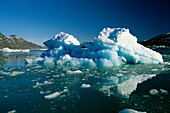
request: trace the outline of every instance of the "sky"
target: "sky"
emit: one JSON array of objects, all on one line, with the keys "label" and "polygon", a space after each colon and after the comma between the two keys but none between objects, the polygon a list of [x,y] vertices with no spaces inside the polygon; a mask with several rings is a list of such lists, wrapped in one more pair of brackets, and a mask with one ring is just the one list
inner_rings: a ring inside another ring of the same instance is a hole
[{"label": "sky", "polygon": [[88,41],[92,41],[94,37],[98,36],[99,32],[103,30],[103,28],[109,27],[114,28],[128,28],[132,34],[138,38],[138,41],[149,39],[160,34],[170,32],[170,0],[0,0],[0,32],[7,36],[14,34],[18,36],[38,44],[43,44],[43,42],[51,38],[56,34],[60,32],[64,32],[73,35],[81,42]]}]

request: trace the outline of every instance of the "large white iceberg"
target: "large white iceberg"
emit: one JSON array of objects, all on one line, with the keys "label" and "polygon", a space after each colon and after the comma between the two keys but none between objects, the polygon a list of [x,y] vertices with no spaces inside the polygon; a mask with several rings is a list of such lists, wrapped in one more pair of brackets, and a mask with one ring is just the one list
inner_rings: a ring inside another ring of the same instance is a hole
[{"label": "large white iceberg", "polygon": [[[94,66],[109,67],[124,64],[135,64],[144,63],[149,64],[156,63],[161,63],[163,62],[162,55],[156,52],[137,43],[137,38],[130,33],[129,29],[121,28],[113,28],[115,29],[108,28],[104,28],[99,34],[98,36],[94,38],[93,42],[85,42],[81,44],[80,43],[74,36],[62,32],[56,35],[51,39],[43,43],[48,47],[48,50],[41,55],[41,57],[45,59],[40,61],[43,62],[41,63],[48,62],[46,57],[49,57],[51,62],[58,65],[77,66]],[[33,59],[32,58],[31,63],[37,62],[37,59]],[[30,62],[30,60],[29,59],[25,60]]]}]

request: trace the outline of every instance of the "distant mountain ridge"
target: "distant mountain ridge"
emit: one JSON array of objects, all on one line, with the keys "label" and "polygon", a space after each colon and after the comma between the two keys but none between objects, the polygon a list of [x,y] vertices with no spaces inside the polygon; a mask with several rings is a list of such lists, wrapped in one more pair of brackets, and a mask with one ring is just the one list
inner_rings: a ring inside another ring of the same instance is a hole
[{"label": "distant mountain ridge", "polygon": [[169,33],[165,33],[157,36],[153,38],[148,40],[140,41],[139,43],[147,47],[151,47],[158,46],[170,47],[170,31]]},{"label": "distant mountain ridge", "polygon": [[0,34],[0,49],[4,48],[17,49],[44,49],[45,47],[46,46],[39,45],[32,42],[26,40],[22,38],[15,35],[11,35],[8,37],[7,37],[1,33]]}]

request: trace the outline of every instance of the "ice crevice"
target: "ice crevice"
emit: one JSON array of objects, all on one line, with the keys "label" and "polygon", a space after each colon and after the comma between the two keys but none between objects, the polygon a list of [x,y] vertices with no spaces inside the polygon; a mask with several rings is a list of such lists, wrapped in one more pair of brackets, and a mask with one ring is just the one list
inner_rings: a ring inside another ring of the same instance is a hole
[{"label": "ice crevice", "polygon": [[46,45],[48,49],[48,50],[43,53],[40,57],[30,59],[26,59],[27,64],[28,63],[36,63],[49,64],[53,64],[69,66],[83,66],[92,67],[96,66],[103,67],[110,67],[119,65],[124,64],[140,64],[138,63],[147,64],[154,64],[163,63],[162,55],[161,54],[156,52],[137,43],[137,38],[130,33],[129,29],[121,28],[104,28],[99,34],[92,42],[83,42],[82,44],[73,36],[63,32],[56,34],[53,38],[49,40],[44,42],[44,45]]}]

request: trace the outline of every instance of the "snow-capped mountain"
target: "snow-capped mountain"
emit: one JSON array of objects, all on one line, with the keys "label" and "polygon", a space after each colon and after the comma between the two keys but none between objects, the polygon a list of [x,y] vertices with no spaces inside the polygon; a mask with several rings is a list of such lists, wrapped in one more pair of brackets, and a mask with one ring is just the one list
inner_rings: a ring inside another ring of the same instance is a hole
[{"label": "snow-capped mountain", "polygon": [[141,44],[148,47],[170,47],[170,31],[169,33],[165,33],[157,36],[151,39],[138,42]]},{"label": "snow-capped mountain", "polygon": [[8,37],[7,37],[1,33],[0,34],[0,49],[4,48],[17,49],[41,49],[46,48],[44,46],[36,44],[32,42],[26,40],[15,35],[11,35]]}]

